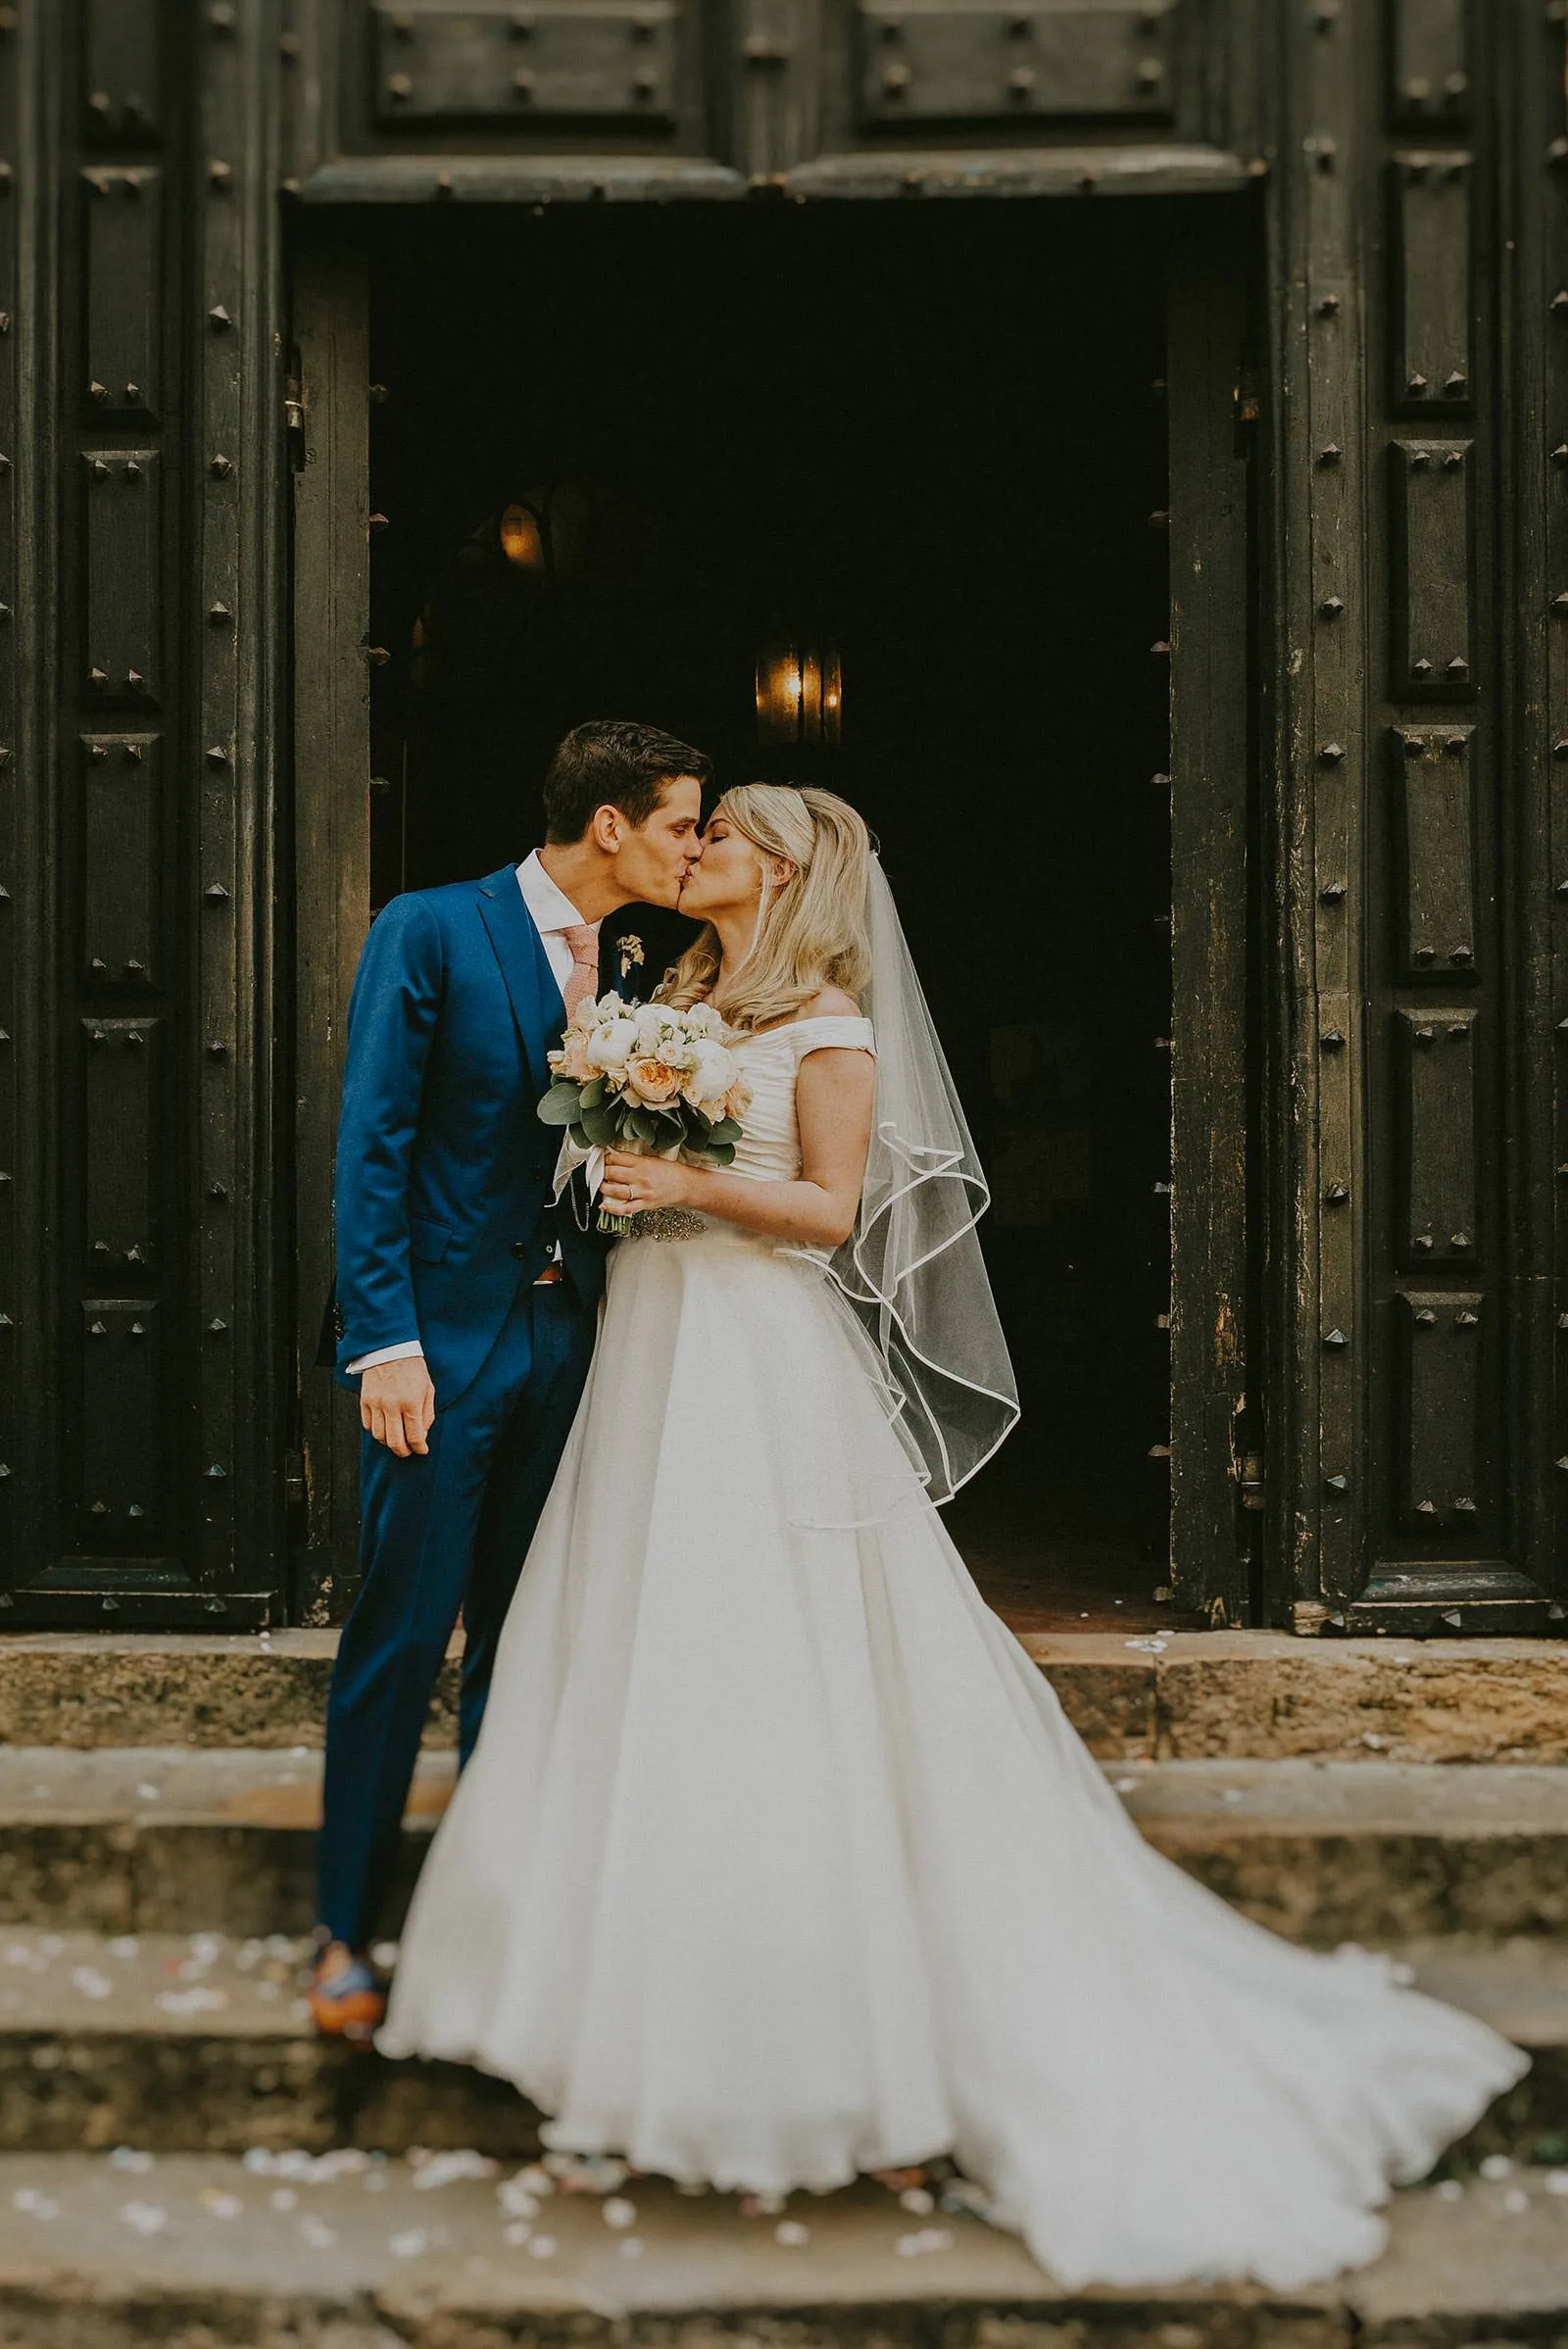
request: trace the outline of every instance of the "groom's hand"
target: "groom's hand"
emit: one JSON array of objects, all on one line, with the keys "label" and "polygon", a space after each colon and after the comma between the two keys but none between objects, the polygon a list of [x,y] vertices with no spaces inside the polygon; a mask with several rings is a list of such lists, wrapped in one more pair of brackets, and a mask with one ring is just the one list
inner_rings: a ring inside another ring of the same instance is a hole
[{"label": "groom's hand", "polygon": [[435,1392],[422,1354],[373,1366],[363,1373],[360,1395],[362,1426],[400,1458],[428,1453],[427,1435],[435,1414]]}]

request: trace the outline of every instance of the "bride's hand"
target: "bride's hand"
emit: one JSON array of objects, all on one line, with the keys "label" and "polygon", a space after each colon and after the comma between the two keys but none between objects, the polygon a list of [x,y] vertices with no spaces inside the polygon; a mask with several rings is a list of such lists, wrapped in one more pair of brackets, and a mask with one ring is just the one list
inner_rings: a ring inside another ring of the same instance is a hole
[{"label": "bride's hand", "polygon": [[623,1214],[686,1203],[688,1170],[678,1161],[611,1150],[606,1151],[600,1202],[612,1212]]}]

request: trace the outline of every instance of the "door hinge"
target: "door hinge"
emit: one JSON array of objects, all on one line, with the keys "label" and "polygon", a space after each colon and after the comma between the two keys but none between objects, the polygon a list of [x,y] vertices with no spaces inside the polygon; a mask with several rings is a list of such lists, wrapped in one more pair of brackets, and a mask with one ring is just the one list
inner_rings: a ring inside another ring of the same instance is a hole
[{"label": "door hinge", "polygon": [[307,1498],[307,1492],[304,1453],[298,1450],[291,1450],[285,1453],[283,1463],[283,1487],[286,1505],[290,1507],[303,1507]]},{"label": "door hinge", "polygon": [[299,471],[304,469],[307,462],[306,433],[306,410],[300,382],[291,376],[285,386],[284,411],[285,438],[291,469]]}]

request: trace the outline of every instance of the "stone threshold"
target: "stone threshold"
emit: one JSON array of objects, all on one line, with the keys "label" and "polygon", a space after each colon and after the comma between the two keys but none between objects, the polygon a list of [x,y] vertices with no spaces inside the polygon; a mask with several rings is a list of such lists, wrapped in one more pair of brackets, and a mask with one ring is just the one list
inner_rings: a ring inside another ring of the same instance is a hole
[{"label": "stone threshold", "polygon": [[[1052,1683],[1074,1726],[1100,1759],[1111,1760],[1323,1759],[1353,1761],[1568,1763],[1568,1639],[1302,1639],[1266,1632],[1113,1634],[1027,1634],[1021,1643]],[[275,1749],[318,1744],[336,1632],[296,1628],[258,1636],[17,1633],[0,1637],[0,1740],[15,1745],[239,1745]],[[440,1748],[456,1744],[457,1647],[435,1691],[426,1742]]]}]

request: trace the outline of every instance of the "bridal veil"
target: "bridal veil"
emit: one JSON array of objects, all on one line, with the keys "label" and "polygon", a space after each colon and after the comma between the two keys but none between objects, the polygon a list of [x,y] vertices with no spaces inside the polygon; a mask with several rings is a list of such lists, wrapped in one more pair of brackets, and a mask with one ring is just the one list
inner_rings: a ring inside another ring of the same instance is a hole
[{"label": "bridal veil", "polygon": [[1016,1383],[976,1230],[991,1194],[878,856],[871,856],[867,896],[871,976],[863,1004],[876,1036],[877,1085],[873,1128],[859,1208],[853,1234],[835,1250],[799,1250],[822,1266],[858,1325],[895,1426],[931,1500],[944,1503],[993,1455],[1020,1416]]}]

